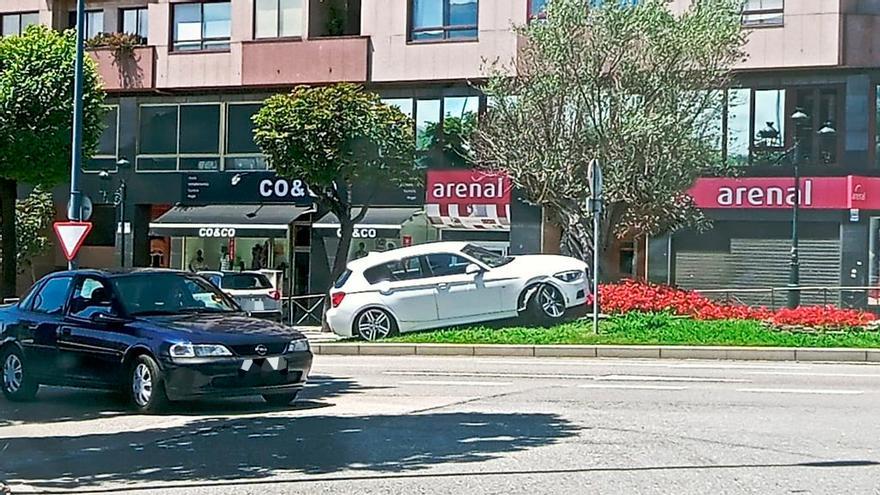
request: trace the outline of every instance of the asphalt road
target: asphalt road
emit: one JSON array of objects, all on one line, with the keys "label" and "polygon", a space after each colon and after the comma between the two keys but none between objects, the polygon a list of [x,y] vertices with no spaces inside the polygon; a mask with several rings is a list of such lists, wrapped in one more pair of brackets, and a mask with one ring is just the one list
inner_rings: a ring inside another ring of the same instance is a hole
[{"label": "asphalt road", "polygon": [[692,494],[880,494],[880,366],[744,362],[592,360],[524,358],[465,358],[317,356],[312,383],[294,409],[269,409],[257,400],[183,404],[179,412],[162,416],[132,416],[112,394],[44,388],[38,402],[22,405],[0,401],[0,479],[6,479],[14,493],[40,492],[51,493],[271,494],[298,493],[359,494],[363,493],[516,494],[553,493]]}]

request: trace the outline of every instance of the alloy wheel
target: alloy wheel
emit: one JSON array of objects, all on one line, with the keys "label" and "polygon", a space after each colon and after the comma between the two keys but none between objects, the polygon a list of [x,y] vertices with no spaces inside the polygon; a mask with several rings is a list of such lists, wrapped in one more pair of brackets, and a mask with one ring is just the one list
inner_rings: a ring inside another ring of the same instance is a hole
[{"label": "alloy wheel", "polygon": [[132,385],[133,398],[137,405],[143,407],[149,404],[152,395],[153,387],[153,378],[149,367],[144,363],[139,363],[134,369]]},{"label": "alloy wheel", "polygon": [[539,299],[543,312],[548,316],[552,318],[560,318],[565,313],[565,306],[561,295],[558,290],[551,286],[545,285],[541,290],[539,294]]},{"label": "alloy wheel", "polygon": [[10,393],[15,393],[21,388],[24,376],[23,373],[23,366],[19,357],[15,354],[10,354],[4,362],[3,371],[3,381],[6,391]]},{"label": "alloy wheel", "polygon": [[391,333],[392,323],[388,314],[381,310],[377,309],[369,309],[362,314],[358,320],[358,332],[366,341],[374,341],[386,337]]}]

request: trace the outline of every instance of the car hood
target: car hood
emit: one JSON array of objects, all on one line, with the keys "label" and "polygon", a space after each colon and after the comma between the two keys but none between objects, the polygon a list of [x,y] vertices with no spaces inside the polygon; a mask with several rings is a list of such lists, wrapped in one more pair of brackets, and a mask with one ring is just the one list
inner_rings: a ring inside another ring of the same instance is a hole
[{"label": "car hood", "polygon": [[291,340],[305,337],[295,329],[274,322],[243,316],[218,315],[214,314],[184,314],[178,315],[139,317],[138,320],[154,327],[169,331],[179,332],[181,336],[194,342],[207,341],[217,341],[219,337],[223,343],[248,343],[270,339]]},{"label": "car hood", "polygon": [[514,256],[512,261],[498,268],[498,270],[519,274],[552,275],[564,271],[577,270],[582,271],[587,269],[588,265],[582,261],[571,257],[555,255],[523,255],[521,256]]}]

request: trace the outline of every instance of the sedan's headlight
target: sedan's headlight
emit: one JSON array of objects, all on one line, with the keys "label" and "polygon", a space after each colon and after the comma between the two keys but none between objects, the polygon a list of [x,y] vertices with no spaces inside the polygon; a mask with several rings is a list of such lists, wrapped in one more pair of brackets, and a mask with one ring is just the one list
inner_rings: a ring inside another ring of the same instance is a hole
[{"label": "sedan's headlight", "polygon": [[554,274],[554,277],[564,282],[570,283],[578,281],[584,277],[584,272],[579,270],[568,270],[570,271],[565,271]]},{"label": "sedan's headlight", "polygon": [[171,346],[170,350],[170,354],[173,359],[190,358],[217,357],[225,357],[232,356],[232,353],[226,346],[217,344],[201,344],[179,343]]},{"label": "sedan's headlight", "polygon": [[304,338],[300,339],[292,340],[289,344],[287,348],[286,352],[301,352],[308,351],[310,348],[308,340]]}]

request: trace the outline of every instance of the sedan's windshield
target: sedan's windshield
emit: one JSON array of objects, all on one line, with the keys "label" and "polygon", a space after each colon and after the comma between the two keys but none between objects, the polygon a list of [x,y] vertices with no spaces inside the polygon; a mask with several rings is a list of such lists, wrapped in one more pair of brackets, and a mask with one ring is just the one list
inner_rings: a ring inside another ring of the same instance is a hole
[{"label": "sedan's windshield", "polygon": [[499,254],[478,246],[467,244],[462,250],[463,253],[478,260],[491,268],[495,268],[510,262],[513,258],[503,256]]},{"label": "sedan's windshield", "polygon": [[176,273],[136,273],[111,279],[119,296],[121,305],[130,316],[172,314],[198,312],[235,312],[239,310],[229,298],[209,283],[200,277]]}]

